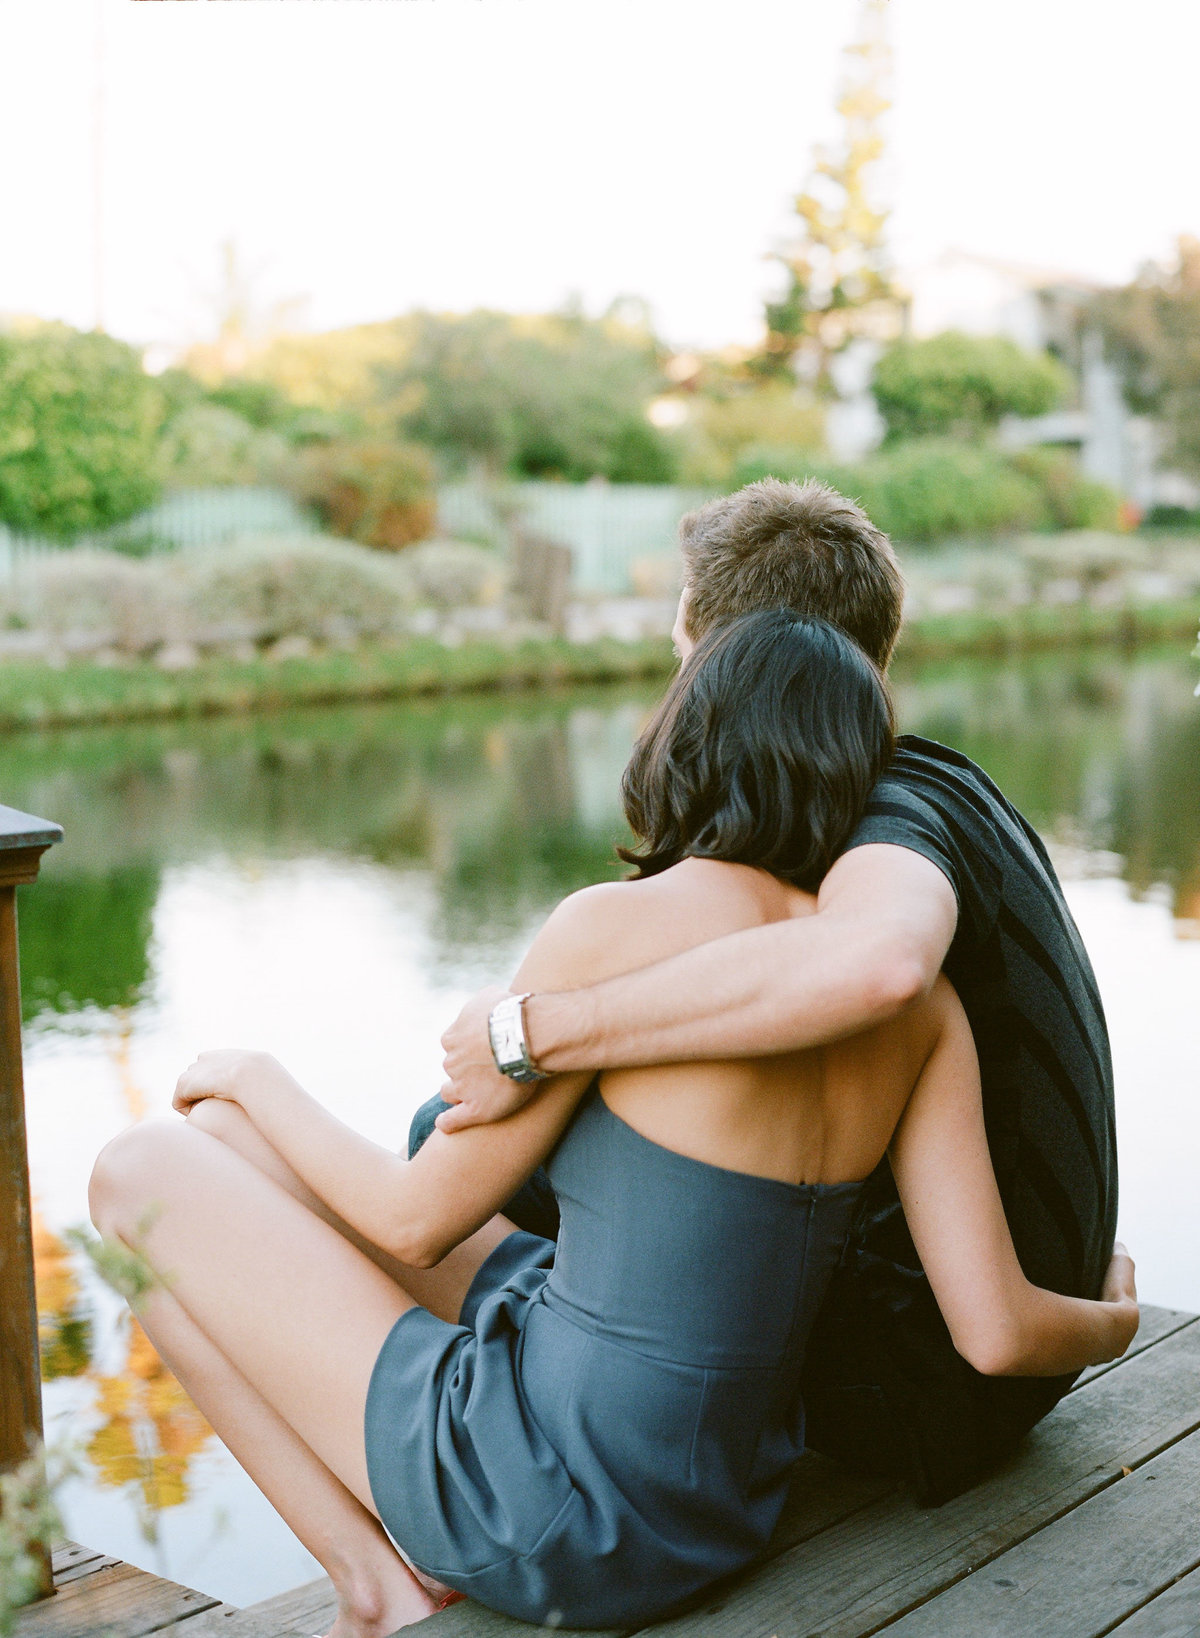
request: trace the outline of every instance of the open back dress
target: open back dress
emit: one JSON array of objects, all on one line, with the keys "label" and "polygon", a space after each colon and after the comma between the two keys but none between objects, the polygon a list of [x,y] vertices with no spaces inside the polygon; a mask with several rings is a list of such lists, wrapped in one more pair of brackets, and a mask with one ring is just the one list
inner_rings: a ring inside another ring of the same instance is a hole
[{"label": "open back dress", "polygon": [[545,1625],[613,1627],[663,1616],[755,1557],[770,1536],[786,1498],[790,1470],[804,1446],[804,1415],[798,1387],[806,1341],[862,1191],[859,1183],[792,1185],[687,1158],[642,1136],[610,1110],[594,1085],[547,1163],[562,1217],[558,1244],[517,1230],[494,1249],[471,1284],[458,1325],[413,1307],[396,1322],[375,1364],[365,1412],[366,1451],[372,1492],[385,1527],[417,1567],[496,1610]]}]

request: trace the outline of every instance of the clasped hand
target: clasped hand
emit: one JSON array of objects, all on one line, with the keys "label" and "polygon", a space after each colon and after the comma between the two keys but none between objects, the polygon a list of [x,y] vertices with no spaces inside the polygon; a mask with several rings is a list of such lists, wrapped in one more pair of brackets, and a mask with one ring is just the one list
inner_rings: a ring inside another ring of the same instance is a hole
[{"label": "clasped hand", "polygon": [[194,1062],[179,1077],[172,1100],[172,1107],[185,1116],[196,1103],[212,1098],[242,1104],[251,1088],[274,1075],[286,1074],[276,1059],[266,1052],[238,1049],[217,1049],[200,1053]]}]

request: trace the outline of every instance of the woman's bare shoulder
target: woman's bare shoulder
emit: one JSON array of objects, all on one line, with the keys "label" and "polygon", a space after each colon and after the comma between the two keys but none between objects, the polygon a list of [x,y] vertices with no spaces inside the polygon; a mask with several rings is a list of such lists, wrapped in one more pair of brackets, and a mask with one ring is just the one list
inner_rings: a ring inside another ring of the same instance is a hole
[{"label": "woman's bare shoulder", "polygon": [[593,884],[567,897],[556,908],[539,937],[539,945],[580,974],[569,982],[585,984],[661,960],[698,944],[749,928],[803,913],[816,901],[757,869],[713,860],[688,858],[668,870],[649,878]]}]

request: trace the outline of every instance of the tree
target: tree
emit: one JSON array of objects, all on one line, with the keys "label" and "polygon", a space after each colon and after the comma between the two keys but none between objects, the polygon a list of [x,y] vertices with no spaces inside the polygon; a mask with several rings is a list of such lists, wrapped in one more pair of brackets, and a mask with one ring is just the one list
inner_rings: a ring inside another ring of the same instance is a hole
[{"label": "tree", "polygon": [[1200,477],[1200,239],[1181,237],[1173,266],[1148,265],[1130,285],[1098,296],[1094,309],[1106,339],[1106,351],[1122,372],[1127,400],[1133,410],[1157,417],[1165,433],[1164,458],[1183,472]]},{"label": "tree", "polygon": [[1005,415],[1034,416],[1047,412],[1064,396],[1070,384],[1066,371],[1049,354],[1029,352],[1005,336],[975,336],[956,331],[946,331],[927,339],[897,341],[878,359],[872,384],[876,403],[887,424],[889,441],[922,436],[949,436],[973,439],[994,428]]},{"label": "tree", "polygon": [[137,351],[101,333],[84,334],[54,323],[20,334],[0,334],[0,520],[15,529],[64,539],[121,522],[151,504],[159,493],[158,438],[167,405],[155,381],[144,373]]},{"label": "tree", "polygon": [[783,266],[786,282],[781,296],[765,305],[766,337],[756,365],[762,374],[790,378],[800,369],[823,394],[831,393],[830,360],[856,335],[878,333],[894,323],[895,301],[888,272],[884,230],[888,213],[875,199],[875,174],[885,148],[880,121],[890,105],[886,89],[892,61],[886,31],[887,0],[863,0],[861,37],[847,48],[847,73],[836,107],[843,123],[842,139],[834,149],[817,148],[809,182],[793,203],[800,227],[798,240],[773,258]]},{"label": "tree", "polygon": [[670,446],[646,418],[646,407],[663,385],[659,345],[649,330],[614,311],[597,321],[570,310],[548,315],[516,316],[481,310],[460,317],[419,313],[412,316],[407,356],[394,367],[382,366],[376,372],[381,394],[394,408],[394,423],[400,434],[435,449],[449,469],[476,467],[526,478],[556,477],[578,482],[599,474],[616,482],[663,482],[674,474]]}]

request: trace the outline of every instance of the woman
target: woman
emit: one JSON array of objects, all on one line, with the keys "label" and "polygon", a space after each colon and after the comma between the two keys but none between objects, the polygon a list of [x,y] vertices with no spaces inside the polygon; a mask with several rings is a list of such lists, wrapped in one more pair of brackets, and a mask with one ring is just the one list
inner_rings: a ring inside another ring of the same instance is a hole
[{"label": "woman", "polygon": [[[1099,1303],[1032,1288],[1018,1266],[988,1158],[973,1041],[954,993],[942,980],[928,999],[877,1030],[821,1049],[764,1059],[561,1076],[505,1123],[433,1136],[410,1162],[366,1142],[319,1108],[272,1058],[248,1052],[205,1053],[181,1078],[174,1101],[188,1121],[139,1125],[107,1147],[93,1177],[93,1217],[101,1230],[140,1248],[163,1277],[141,1316],[156,1344],[220,1435],[332,1577],[341,1600],[335,1638],[377,1638],[432,1611],[451,1587],[525,1619],[594,1626],[633,1625],[667,1612],[754,1557],[772,1532],[804,1435],[797,1385],[807,1334],[866,1179],[887,1152],[917,1247],[957,1347],[982,1372],[1059,1375],[1119,1355],[1137,1328],[1131,1263],[1118,1253]],[[513,984],[518,991],[588,984],[741,928],[813,912],[813,892],[848,835],[892,749],[891,705],[871,662],[835,627],[782,612],[747,616],[709,636],[689,658],[635,750],[625,780],[625,807],[640,844],[635,879],[590,888],[563,902],[537,937]],[[563,1218],[557,1249],[495,1214],[546,1157]]]}]

